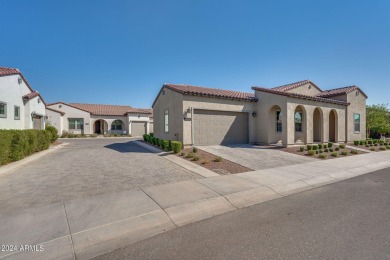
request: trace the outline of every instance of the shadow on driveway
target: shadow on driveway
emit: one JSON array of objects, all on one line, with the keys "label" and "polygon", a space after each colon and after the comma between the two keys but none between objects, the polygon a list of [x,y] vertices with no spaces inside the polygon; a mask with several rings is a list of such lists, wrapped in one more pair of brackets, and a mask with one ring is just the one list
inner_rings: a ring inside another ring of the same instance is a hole
[{"label": "shadow on driveway", "polygon": [[114,150],[121,153],[151,153],[151,152],[144,148],[138,145],[133,141],[128,141],[130,142],[122,143],[115,143],[104,146],[106,148]]}]

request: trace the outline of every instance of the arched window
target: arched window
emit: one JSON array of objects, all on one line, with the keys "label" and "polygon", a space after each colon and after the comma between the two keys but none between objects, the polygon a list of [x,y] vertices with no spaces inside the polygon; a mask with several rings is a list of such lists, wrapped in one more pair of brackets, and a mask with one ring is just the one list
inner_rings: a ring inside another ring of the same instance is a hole
[{"label": "arched window", "polygon": [[115,120],[112,124],[111,129],[114,130],[122,130],[122,121],[120,120]]}]

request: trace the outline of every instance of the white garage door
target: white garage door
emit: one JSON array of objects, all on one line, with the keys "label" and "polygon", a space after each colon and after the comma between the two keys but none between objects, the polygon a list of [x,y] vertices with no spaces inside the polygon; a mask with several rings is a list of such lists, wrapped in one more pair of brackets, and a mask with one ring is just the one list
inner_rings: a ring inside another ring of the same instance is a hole
[{"label": "white garage door", "polygon": [[248,143],[248,114],[241,112],[213,111],[211,110],[194,110],[194,116],[193,120],[194,124],[194,145],[214,145],[239,144]]},{"label": "white garage door", "polygon": [[141,136],[146,133],[146,123],[144,122],[132,122],[131,125],[132,136]]}]

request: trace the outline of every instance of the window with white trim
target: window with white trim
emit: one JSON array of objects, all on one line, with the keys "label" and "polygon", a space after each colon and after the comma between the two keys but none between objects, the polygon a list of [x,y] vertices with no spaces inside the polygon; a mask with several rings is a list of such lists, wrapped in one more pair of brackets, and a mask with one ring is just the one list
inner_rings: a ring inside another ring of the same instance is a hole
[{"label": "window with white trim", "polygon": [[18,106],[14,106],[14,119],[16,120],[20,120],[20,107]]},{"label": "window with white trim", "polygon": [[83,128],[84,120],[81,118],[70,118],[68,119],[69,125],[69,130],[83,130]]},{"label": "window with white trim", "polygon": [[0,102],[0,118],[7,118],[7,103],[3,102]]},{"label": "window with white trim", "polygon": [[120,120],[116,120],[112,123],[111,128],[111,130],[122,130],[122,121]]},{"label": "window with white trim", "polygon": [[164,112],[164,131],[167,132],[169,131],[169,113],[168,109],[165,109]]},{"label": "window with white trim", "polygon": [[354,114],[354,132],[359,133],[360,133],[360,114]]}]

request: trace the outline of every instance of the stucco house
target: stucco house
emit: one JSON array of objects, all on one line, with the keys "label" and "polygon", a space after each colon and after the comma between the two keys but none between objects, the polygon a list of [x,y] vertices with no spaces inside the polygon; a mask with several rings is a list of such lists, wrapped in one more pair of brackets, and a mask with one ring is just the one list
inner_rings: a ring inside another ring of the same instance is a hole
[{"label": "stucco house", "polygon": [[46,112],[48,118],[48,122],[57,129],[60,134],[64,131],[70,132],[76,134],[130,134],[134,136],[140,136],[151,131],[153,127],[151,118],[152,114],[151,109],[139,109],[129,106],[109,105],[93,104],[75,103],[56,102],[47,105]]},{"label": "stucco house", "polygon": [[328,90],[323,90],[309,80],[302,81],[272,88],[252,87],[253,92],[249,93],[177,84],[164,84],[157,96],[152,106],[155,117],[154,132],[155,136],[162,139],[179,140],[185,145],[242,144],[240,143],[276,144],[287,146],[325,142],[348,142],[365,139],[366,131],[366,102],[367,96],[358,86],[352,86]]},{"label": "stucco house", "polygon": [[40,130],[45,129],[45,102],[39,93],[33,90],[23,75],[18,69],[14,68],[0,67],[0,129],[38,129]]}]

